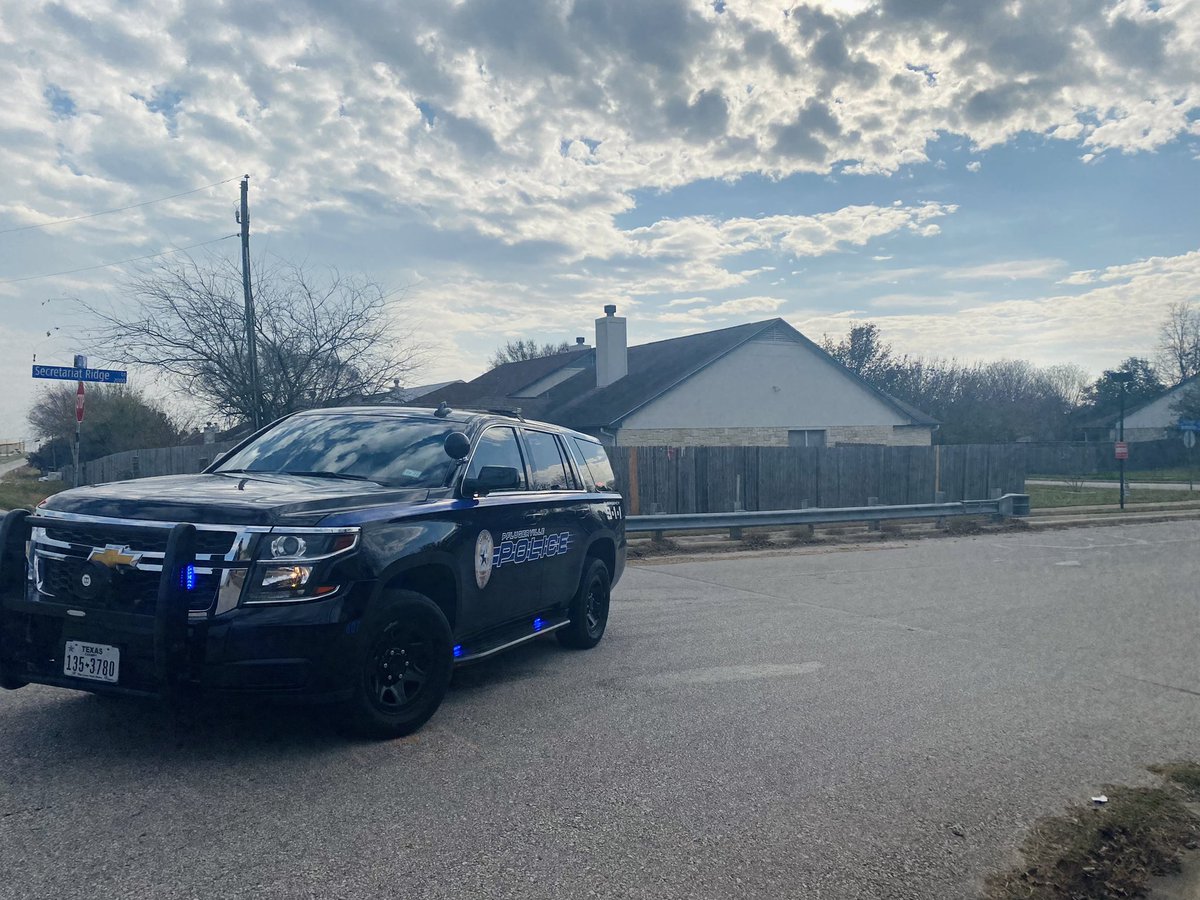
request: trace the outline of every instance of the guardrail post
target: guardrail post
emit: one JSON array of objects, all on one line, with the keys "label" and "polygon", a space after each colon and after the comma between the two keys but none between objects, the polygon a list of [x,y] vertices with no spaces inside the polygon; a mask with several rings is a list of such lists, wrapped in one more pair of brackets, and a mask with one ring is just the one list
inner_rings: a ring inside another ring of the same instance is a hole
[{"label": "guardrail post", "polygon": [[[878,520],[871,520],[868,524],[868,531],[881,531],[881,522]],[[881,505],[878,497],[868,497],[867,502],[868,507]]]},{"label": "guardrail post", "polygon": [[738,527],[731,527],[729,530],[729,536],[731,540],[741,540],[743,536],[742,528]]},{"label": "guardrail post", "polygon": [[[935,490],[934,495],[934,502],[939,504],[946,502],[946,492],[939,490]],[[946,529],[946,517],[938,517],[935,522],[935,527],[939,529]]]}]

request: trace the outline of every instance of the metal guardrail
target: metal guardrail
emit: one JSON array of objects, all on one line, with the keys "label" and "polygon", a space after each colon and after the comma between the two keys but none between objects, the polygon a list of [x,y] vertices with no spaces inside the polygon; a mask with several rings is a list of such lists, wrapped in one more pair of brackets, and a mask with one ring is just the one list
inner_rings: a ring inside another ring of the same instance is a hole
[{"label": "metal guardrail", "polygon": [[863,522],[876,523],[885,520],[941,519],[950,517],[988,515],[998,518],[1030,515],[1029,496],[1025,494],[1007,494],[995,499],[921,504],[835,508],[811,508],[795,510],[741,511],[724,513],[674,514],[656,514],[631,516],[626,519],[626,533],[652,533],[658,535],[667,532],[729,529],[733,534],[743,528]]}]

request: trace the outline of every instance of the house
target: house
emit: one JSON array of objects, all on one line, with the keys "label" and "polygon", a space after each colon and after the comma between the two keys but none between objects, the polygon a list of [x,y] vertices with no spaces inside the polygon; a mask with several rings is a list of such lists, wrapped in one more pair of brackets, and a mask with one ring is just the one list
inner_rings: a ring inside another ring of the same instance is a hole
[{"label": "house", "polygon": [[[1142,442],[1178,437],[1178,416],[1171,408],[1180,401],[1187,390],[1194,385],[1200,384],[1200,375],[1195,375],[1183,381],[1153,400],[1126,410],[1124,435],[1127,442]],[[1086,436],[1090,439],[1116,441],[1119,434],[1119,414],[1115,413],[1084,426]]]},{"label": "house", "polygon": [[828,446],[846,444],[929,445],[938,422],[926,414],[867,384],[781,318],[773,319],[628,347],[626,321],[611,304],[596,322],[595,346],[578,345],[560,354],[501,365],[470,382],[449,385],[412,401],[423,406],[444,402],[457,407],[520,409],[523,415],[575,428],[618,446]]}]

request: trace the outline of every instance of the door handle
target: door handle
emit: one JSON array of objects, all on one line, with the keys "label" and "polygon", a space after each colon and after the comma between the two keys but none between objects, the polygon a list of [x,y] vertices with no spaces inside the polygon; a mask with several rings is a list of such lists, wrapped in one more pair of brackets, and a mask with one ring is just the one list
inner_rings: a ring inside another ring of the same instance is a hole
[{"label": "door handle", "polygon": [[549,510],[541,510],[528,512],[524,516],[525,520],[534,521],[539,520],[549,515]]}]

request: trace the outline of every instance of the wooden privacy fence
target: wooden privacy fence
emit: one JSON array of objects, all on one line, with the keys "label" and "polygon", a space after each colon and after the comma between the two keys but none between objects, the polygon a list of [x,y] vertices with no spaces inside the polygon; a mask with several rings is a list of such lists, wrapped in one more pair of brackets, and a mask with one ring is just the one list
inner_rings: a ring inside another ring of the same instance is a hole
[{"label": "wooden privacy fence", "polygon": [[[227,442],[152,449],[133,450],[114,454],[84,463],[82,469],[80,485],[103,483],[151,476],[196,473],[209,465],[217,455],[235,446],[235,442]],[[74,482],[74,467],[68,466],[62,470],[64,483],[71,486]]]},{"label": "wooden privacy fence", "polygon": [[672,447],[608,448],[620,484],[628,502],[630,514],[723,512],[737,509],[760,510],[865,506],[872,500],[887,505],[935,502],[940,491],[946,501],[990,499],[998,493],[1024,493],[1025,449],[1021,444],[902,447],[867,445],[824,448],[720,447]]},{"label": "wooden privacy fence", "polygon": [[[911,447],[846,445],[829,448],[717,447],[613,447],[607,448],[631,514],[729,512],[736,509],[759,510],[866,506],[872,498],[885,505],[928,503],[941,499],[948,501],[992,499],[998,493],[1024,493],[1026,466],[1026,444]],[[199,472],[233,442],[122,452],[83,464],[81,484],[93,484],[142,477]],[[72,469],[63,469],[64,482],[73,484]]]}]

